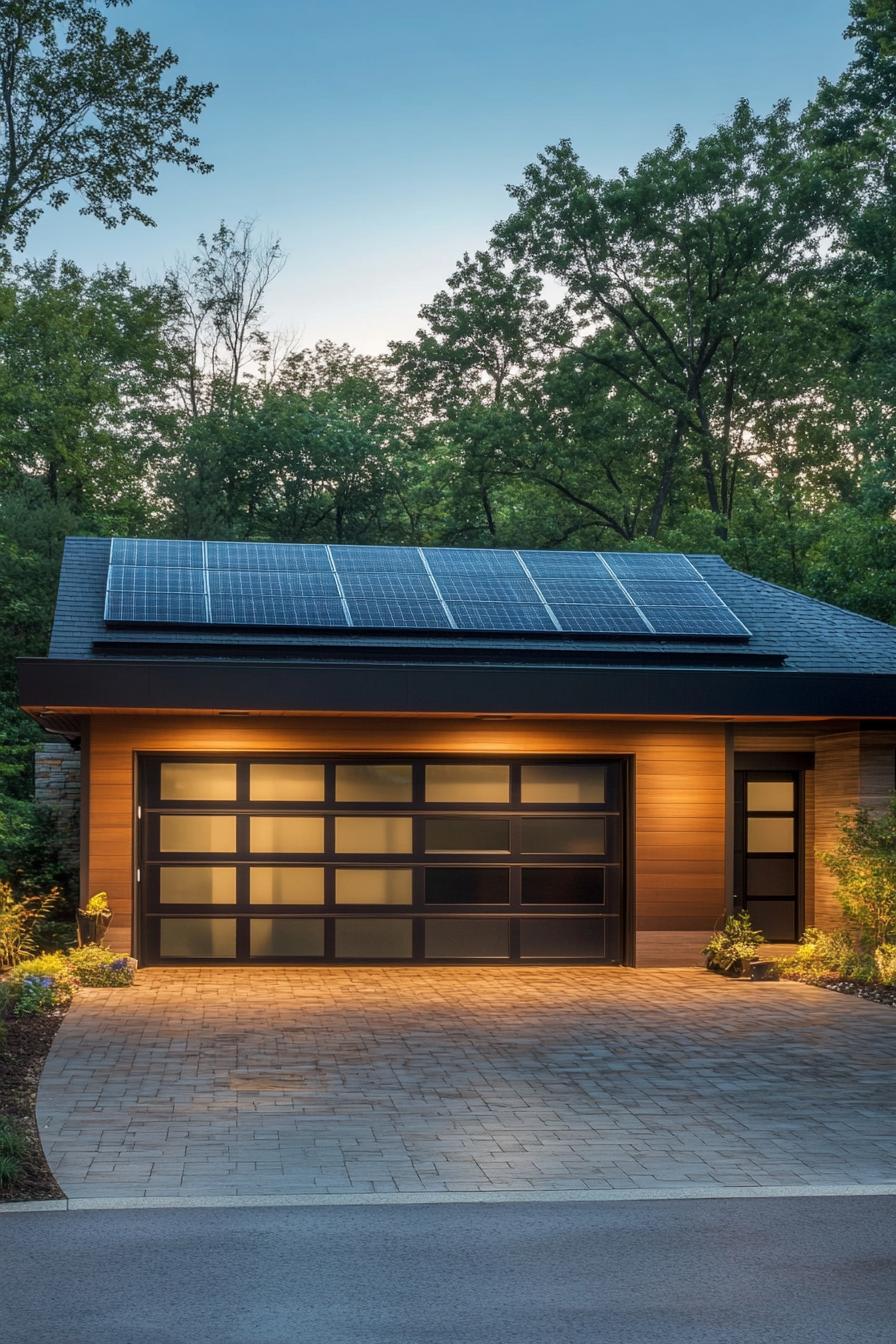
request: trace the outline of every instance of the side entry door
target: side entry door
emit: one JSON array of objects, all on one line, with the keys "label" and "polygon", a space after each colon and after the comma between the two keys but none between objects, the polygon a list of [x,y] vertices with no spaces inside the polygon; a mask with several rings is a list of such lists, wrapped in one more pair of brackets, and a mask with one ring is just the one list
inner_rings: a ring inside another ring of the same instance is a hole
[{"label": "side entry door", "polygon": [[735,908],[748,910],[754,927],[762,931],[768,942],[792,942],[800,936],[801,845],[800,776],[798,772],[737,770],[735,776]]}]

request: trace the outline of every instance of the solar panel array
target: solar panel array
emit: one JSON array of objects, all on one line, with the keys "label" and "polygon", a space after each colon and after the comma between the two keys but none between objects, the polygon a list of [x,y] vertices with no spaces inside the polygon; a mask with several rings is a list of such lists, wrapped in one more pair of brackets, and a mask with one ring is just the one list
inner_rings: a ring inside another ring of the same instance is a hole
[{"label": "solar panel array", "polygon": [[746,639],[749,631],[684,555],[336,545],[169,541],[114,538],[112,542],[106,593],[105,620],[110,623],[202,626],[454,631]]}]

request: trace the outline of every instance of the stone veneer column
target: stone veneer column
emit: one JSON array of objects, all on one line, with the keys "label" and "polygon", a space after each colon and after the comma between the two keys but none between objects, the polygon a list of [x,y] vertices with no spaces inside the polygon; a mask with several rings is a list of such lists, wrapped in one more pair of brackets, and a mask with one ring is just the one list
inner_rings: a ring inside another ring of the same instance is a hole
[{"label": "stone veneer column", "polygon": [[55,813],[58,824],[61,853],[77,867],[80,855],[79,822],[81,791],[81,756],[66,741],[53,741],[43,742],[35,751],[34,765],[35,775],[35,801]]}]

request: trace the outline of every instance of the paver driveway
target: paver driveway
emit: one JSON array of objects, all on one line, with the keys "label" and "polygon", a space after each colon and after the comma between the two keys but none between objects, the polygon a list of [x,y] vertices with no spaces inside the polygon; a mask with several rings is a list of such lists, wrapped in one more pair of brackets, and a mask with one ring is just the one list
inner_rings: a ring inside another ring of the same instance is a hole
[{"label": "paver driveway", "polygon": [[600,968],[295,968],[291,969],[143,971],[134,990],[89,990],[78,996],[57,1037],[41,1082],[38,1115],[43,1142],[58,1180],[69,1197],[642,1189],[896,1182],[896,1017],[890,1009],[800,985],[735,983],[698,971],[638,971]]}]

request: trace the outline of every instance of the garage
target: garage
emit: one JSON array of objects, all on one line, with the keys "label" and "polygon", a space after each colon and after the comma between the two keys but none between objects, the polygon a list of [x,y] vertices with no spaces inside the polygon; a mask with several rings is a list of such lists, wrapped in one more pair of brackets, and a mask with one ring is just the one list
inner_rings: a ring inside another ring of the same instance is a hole
[{"label": "garage", "polygon": [[136,884],[141,962],[145,964],[561,961],[612,963],[623,959],[626,760],[622,759],[492,758],[385,756],[181,755],[141,755],[138,779]]}]

